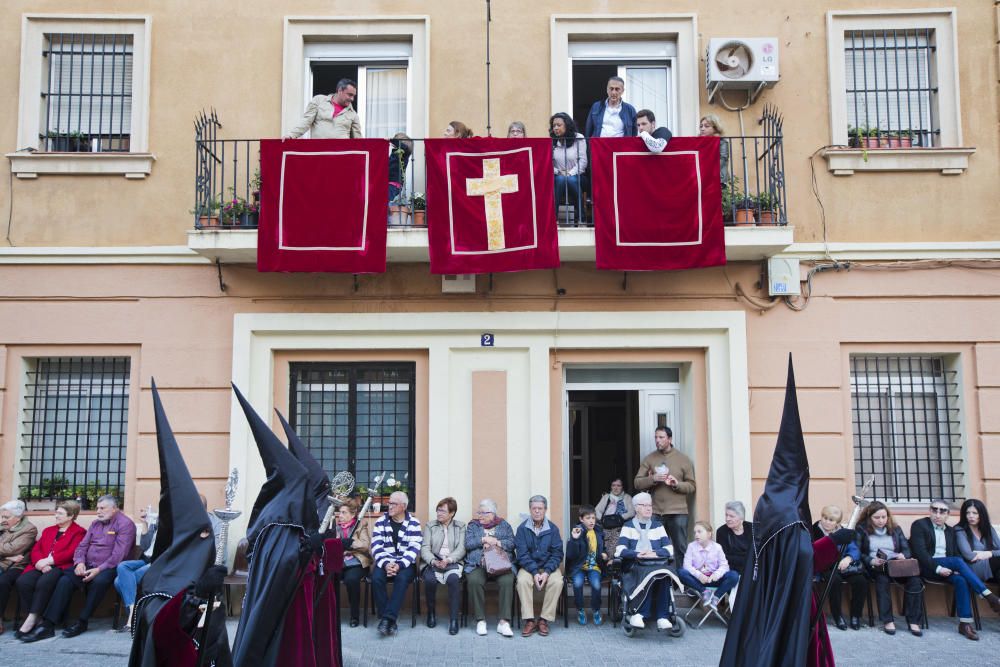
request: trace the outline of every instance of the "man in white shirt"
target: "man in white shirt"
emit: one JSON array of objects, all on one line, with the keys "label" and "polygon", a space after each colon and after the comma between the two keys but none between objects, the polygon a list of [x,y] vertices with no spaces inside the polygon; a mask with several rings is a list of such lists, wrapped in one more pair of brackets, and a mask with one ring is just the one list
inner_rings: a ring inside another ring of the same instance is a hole
[{"label": "man in white shirt", "polygon": [[637,136],[636,117],[636,111],[634,107],[623,100],[624,87],[625,83],[622,78],[615,76],[608,80],[606,100],[598,101],[593,104],[587,118],[585,129],[585,137],[612,137]]}]

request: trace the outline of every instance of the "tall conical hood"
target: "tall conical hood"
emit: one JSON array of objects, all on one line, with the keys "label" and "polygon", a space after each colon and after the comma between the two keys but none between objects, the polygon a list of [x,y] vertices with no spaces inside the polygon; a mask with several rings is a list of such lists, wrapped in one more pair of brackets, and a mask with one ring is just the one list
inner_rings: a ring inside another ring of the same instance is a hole
[{"label": "tall conical hood", "polygon": [[234,384],[233,388],[246,416],[267,474],[267,478],[259,493],[249,518],[248,539],[252,550],[259,531],[269,523],[289,523],[302,526],[308,534],[318,530],[318,519],[306,469],[279,440]]},{"label": "tall conical hood", "polygon": [[785,525],[800,520],[808,527],[812,524],[809,506],[809,466],[798,408],[792,358],[789,354],[786,390],[782,419],[770,469],[763,494],[758,501],[754,515],[754,535],[758,546]]},{"label": "tall conical hood", "polygon": [[196,580],[214,560],[215,546],[210,520],[184,461],[162,405],[155,382],[152,389],[160,470],[161,489],[156,537],[153,554],[153,562],[143,578],[142,587],[143,591],[176,594]]},{"label": "tall conical hood", "polygon": [[279,411],[275,409],[287,438],[290,451],[307,470],[309,483],[316,501],[318,517],[324,517],[329,506],[330,481],[322,466],[314,457],[291,426]]}]

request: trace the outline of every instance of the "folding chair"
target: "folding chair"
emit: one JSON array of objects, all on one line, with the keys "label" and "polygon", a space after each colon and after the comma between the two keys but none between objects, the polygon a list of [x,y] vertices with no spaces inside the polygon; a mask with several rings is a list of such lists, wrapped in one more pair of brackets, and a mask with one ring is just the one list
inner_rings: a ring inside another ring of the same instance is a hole
[{"label": "folding chair", "polygon": [[[687,612],[684,617],[686,622],[696,628],[700,628],[708,618],[713,617],[720,621],[724,626],[728,626],[728,621],[718,607],[713,607],[705,602],[700,595],[693,605]],[[704,612],[696,624],[692,624],[690,617],[696,610],[700,610]],[[730,598],[734,591],[729,591],[720,601],[720,603],[725,602],[729,608],[732,608],[732,602]],[[705,589],[711,592],[714,597],[717,587],[710,586]]]}]

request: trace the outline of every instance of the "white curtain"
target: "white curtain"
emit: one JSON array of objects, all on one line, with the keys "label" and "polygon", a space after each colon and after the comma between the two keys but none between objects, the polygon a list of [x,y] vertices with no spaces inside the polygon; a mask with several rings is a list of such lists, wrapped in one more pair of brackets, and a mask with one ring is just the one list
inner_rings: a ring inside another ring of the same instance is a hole
[{"label": "white curtain", "polygon": [[[657,126],[667,126],[669,120],[667,97],[667,69],[664,65],[663,66],[626,67],[625,99],[638,110],[647,109],[653,111],[656,119]],[[667,128],[674,132],[674,128]]]},{"label": "white curtain", "polygon": [[368,66],[366,77],[366,98],[363,102],[365,109],[365,136],[371,138],[390,138],[398,132],[406,131],[407,87],[406,67],[374,67]]}]

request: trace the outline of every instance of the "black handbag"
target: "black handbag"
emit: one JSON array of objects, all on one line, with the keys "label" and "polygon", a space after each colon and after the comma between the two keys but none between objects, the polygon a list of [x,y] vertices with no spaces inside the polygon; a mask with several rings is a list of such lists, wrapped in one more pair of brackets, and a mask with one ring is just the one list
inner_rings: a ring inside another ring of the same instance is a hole
[{"label": "black handbag", "polygon": [[616,529],[621,528],[624,524],[624,520],[622,516],[616,513],[617,514],[607,515],[602,518],[601,522],[603,529]]}]

